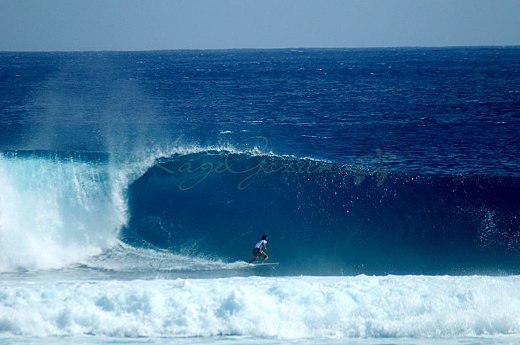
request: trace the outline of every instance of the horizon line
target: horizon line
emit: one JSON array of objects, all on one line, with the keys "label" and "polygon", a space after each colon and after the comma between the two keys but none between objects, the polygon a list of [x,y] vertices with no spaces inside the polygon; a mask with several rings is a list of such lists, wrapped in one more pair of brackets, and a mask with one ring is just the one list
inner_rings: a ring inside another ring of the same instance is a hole
[{"label": "horizon line", "polygon": [[0,50],[0,53],[76,53],[99,52],[163,52],[186,51],[262,51],[313,50],[350,50],[405,49],[456,49],[465,48],[469,49],[488,48],[515,48],[520,47],[520,44],[508,44],[504,45],[496,44],[492,44],[488,45],[430,45],[416,45],[394,46],[378,46],[356,47],[270,47],[268,48],[264,47],[260,48],[256,47],[226,48],[168,48],[146,49],[91,49],[63,50],[59,49],[53,50]]}]

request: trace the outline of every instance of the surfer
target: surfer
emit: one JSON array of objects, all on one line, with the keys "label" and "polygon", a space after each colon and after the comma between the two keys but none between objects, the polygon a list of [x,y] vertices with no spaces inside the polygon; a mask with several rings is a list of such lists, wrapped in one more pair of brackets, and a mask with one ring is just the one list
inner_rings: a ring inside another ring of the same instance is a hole
[{"label": "surfer", "polygon": [[265,251],[267,250],[267,246],[266,248],[268,238],[267,235],[262,235],[261,240],[257,242],[253,249],[253,257],[249,262],[249,263],[253,263],[255,261],[259,258],[262,257],[264,262],[268,260],[268,256]]}]

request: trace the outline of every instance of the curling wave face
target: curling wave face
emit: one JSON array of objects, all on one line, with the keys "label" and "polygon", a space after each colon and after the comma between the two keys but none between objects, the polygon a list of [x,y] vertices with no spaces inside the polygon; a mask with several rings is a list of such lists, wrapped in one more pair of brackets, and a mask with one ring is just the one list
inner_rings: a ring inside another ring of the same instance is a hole
[{"label": "curling wave face", "polygon": [[284,274],[401,273],[461,273],[517,269],[520,257],[520,224],[517,216],[520,212],[520,179],[516,177],[464,175],[411,174],[393,170],[379,157],[366,164],[343,164],[306,158],[221,150],[207,150],[161,158],[141,177],[129,186],[128,195],[129,222],[122,232],[122,240],[139,247],[145,243],[179,252],[214,256],[232,261],[248,259],[251,243],[264,231],[270,235],[271,260],[284,262],[280,268]]},{"label": "curling wave face", "polygon": [[227,148],[178,149],[116,158],[112,155],[96,153],[30,152],[5,152],[0,158],[2,193],[0,197],[0,270],[7,271],[60,268],[75,264],[110,271],[148,270],[165,271],[229,270],[249,259],[251,243],[263,232],[269,233],[272,261],[282,261],[279,274],[431,273],[516,272],[520,258],[519,210],[520,179],[512,177],[465,175],[413,175],[395,171],[378,160],[365,164],[340,165],[333,162],[255,152],[232,151]]}]

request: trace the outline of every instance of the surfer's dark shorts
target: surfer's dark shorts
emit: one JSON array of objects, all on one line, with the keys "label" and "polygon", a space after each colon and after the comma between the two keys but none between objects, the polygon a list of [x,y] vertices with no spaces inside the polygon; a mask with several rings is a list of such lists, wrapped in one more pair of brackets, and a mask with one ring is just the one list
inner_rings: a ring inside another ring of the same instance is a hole
[{"label": "surfer's dark shorts", "polygon": [[254,248],[253,251],[253,256],[256,257],[264,257],[264,258],[268,256],[264,253],[258,248]]}]

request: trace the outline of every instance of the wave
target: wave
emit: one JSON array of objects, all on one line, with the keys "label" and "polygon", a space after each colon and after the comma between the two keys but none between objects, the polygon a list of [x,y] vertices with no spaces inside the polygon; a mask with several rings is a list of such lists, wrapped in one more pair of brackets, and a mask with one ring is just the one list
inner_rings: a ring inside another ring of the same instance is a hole
[{"label": "wave", "polygon": [[424,337],[444,338],[495,335],[518,335],[520,331],[518,320],[520,305],[520,278],[516,276],[503,277],[393,276],[380,277],[357,276],[353,277],[314,277],[270,278],[260,277],[188,280],[94,281],[83,284],[72,281],[9,284],[5,282],[0,283],[0,334],[27,336],[71,336],[86,335],[118,337],[192,337],[219,336],[249,336],[273,339],[367,338]]},{"label": "wave", "polygon": [[251,246],[263,232],[270,235],[271,259],[284,263],[282,271],[286,274],[425,273],[461,273],[518,269],[520,261],[520,179],[508,176],[447,175],[419,175],[387,169],[379,160],[349,165],[312,159],[270,154],[240,153],[218,150],[175,155],[158,159],[156,164],[128,187],[129,222],[122,232],[122,239],[128,243],[139,246],[145,243],[179,252],[214,256],[232,261],[248,259]]},{"label": "wave", "polygon": [[488,272],[517,272],[520,261],[520,178],[508,176],[448,175],[415,175],[387,168],[381,156],[371,160],[359,160],[347,165],[317,159],[262,153],[255,149],[241,151],[226,147],[209,148],[175,146],[164,150],[148,151],[141,154],[88,152],[22,151],[2,152],[0,160],[0,271],[55,269],[75,265],[106,271],[177,272],[241,270],[243,263],[249,259],[251,246],[263,232],[269,235],[270,260],[282,262],[278,274],[315,274],[328,275],[370,273],[413,273],[426,274]]}]

